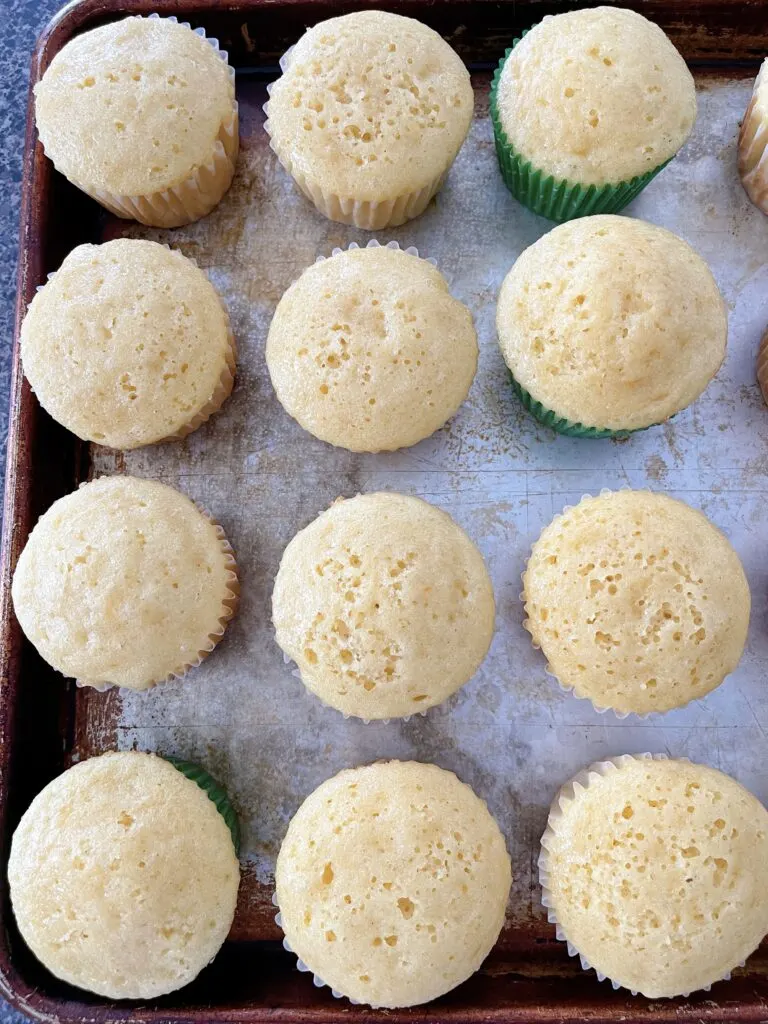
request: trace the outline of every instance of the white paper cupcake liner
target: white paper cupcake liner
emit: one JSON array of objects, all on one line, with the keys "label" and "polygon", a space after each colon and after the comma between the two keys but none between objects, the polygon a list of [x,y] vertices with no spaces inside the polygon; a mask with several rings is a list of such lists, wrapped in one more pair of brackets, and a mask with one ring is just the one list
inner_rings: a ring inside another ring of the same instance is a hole
[{"label": "white paper cupcake liner", "polygon": [[[409,246],[403,249],[396,240],[392,240],[386,243],[381,243],[376,239],[370,239],[362,248],[368,249],[381,247],[393,250],[401,251],[408,255],[414,256],[421,259],[436,267],[438,266],[437,261],[434,257],[421,257],[418,249],[414,246]],[[335,247],[331,253],[331,257],[339,255],[343,252],[360,249],[362,247],[356,242],[352,242],[345,248]],[[323,262],[330,257],[320,255],[315,258],[315,263]]]},{"label": "white paper cupcake liner", "polygon": [[[651,710],[644,712],[618,710],[608,705],[600,705],[587,695],[576,692],[575,688],[566,684],[560,679],[547,660],[544,670],[546,675],[555,681],[560,690],[578,700],[588,702],[597,713],[601,715],[611,712],[619,721],[631,717],[641,720],[659,717],[672,711],[684,708],[702,697],[696,697],[673,708],[662,710]],[[522,625],[531,636],[531,645],[536,650],[541,651],[541,645],[534,640],[531,621],[528,617],[527,599],[524,587],[525,576],[530,558],[530,553],[521,576],[523,589],[518,596],[524,607],[525,615]],[[549,526],[575,507],[574,505],[565,505],[561,512],[555,514],[552,518],[541,530],[538,539],[531,545],[531,552],[543,533]],[[602,488],[599,492],[599,496],[608,495],[622,491],[633,490],[640,492],[649,491],[649,488],[636,488],[624,487],[616,490]],[[585,492],[580,500],[591,499],[593,495]],[[724,676],[720,686],[728,676]]]},{"label": "white paper cupcake liner", "polygon": [[[547,921],[555,926],[556,939],[566,943],[569,956],[578,957],[583,971],[595,970],[599,982],[609,981],[614,991],[625,987],[593,966],[572,942],[558,920],[549,887],[549,845],[557,832],[559,822],[563,815],[563,808],[578,798],[580,793],[588,788],[595,777],[602,777],[633,761],[650,760],[670,760],[668,754],[644,752],[636,755],[627,754],[593,763],[579,772],[561,787],[551,804],[546,828],[541,840],[541,847],[537,863],[539,882],[542,890],[541,903],[547,911]],[[695,991],[709,992],[713,984],[731,979],[731,970],[708,985]],[[683,992],[678,996],[661,998],[688,998],[692,992]],[[636,990],[628,989],[634,997],[639,994]],[[688,761],[688,758],[678,757],[677,761]],[[742,968],[746,962],[742,961],[738,966]]]},{"label": "white paper cupcake liner", "polygon": [[764,213],[768,214],[768,117],[758,109],[757,94],[759,89],[768,85],[768,58],[763,63],[756,79],[752,95],[743,119],[738,142],[738,168],[743,186],[752,202]]},{"label": "white paper cupcake liner", "polygon": [[[207,162],[193,169],[188,178],[172,188],[154,193],[141,195],[122,195],[91,187],[73,177],[68,177],[73,184],[119,217],[135,220],[144,225],[165,228],[177,227],[196,221],[210,212],[219,202],[229,187],[233,178],[239,146],[238,104],[233,98],[232,108],[222,124],[211,154]],[[220,48],[217,39],[207,37],[202,27],[192,30],[208,42],[227,65],[234,90],[234,69],[228,65],[228,53]],[[178,18],[172,16],[164,19],[178,24]],[[189,22],[181,22],[182,27],[191,28]],[[151,14],[148,18],[159,19],[159,14]]]},{"label": "white paper cupcake liner", "polygon": [[215,648],[224,636],[229,622],[234,616],[238,608],[240,595],[240,585],[237,565],[233,549],[222,527],[207,512],[196,505],[198,509],[215,528],[227,571],[226,580],[226,594],[222,596],[220,611],[216,625],[207,636],[207,640],[197,653],[196,658],[180,666],[163,678],[151,682],[141,689],[133,687],[125,687],[110,683],[96,683],[81,679],[75,680],[77,687],[89,687],[102,693],[112,689],[118,689],[121,694],[133,692],[143,692],[182,679],[190,670],[199,666]]},{"label": "white paper cupcake liner", "polygon": [[[443,186],[453,160],[441,172],[438,176],[420,189],[408,192],[386,200],[361,200],[349,195],[345,196],[323,188],[295,164],[288,148],[281,146],[274,136],[269,119],[269,98],[263,107],[266,117],[264,129],[268,136],[270,146],[282,166],[293,179],[303,194],[312,201],[318,211],[330,220],[354,226],[366,230],[381,230],[385,228],[399,226],[423,213],[431,200]],[[281,72],[285,73],[290,65],[290,58],[294,47],[290,47],[279,61]],[[273,83],[267,85],[267,94],[271,95]]]}]

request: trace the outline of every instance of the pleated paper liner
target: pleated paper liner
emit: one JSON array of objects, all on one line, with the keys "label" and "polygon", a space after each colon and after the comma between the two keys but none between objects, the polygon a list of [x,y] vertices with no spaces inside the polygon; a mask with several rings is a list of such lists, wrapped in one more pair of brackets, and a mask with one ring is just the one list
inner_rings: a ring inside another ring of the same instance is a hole
[{"label": "pleated paper liner", "polygon": [[214,804],[224,820],[231,834],[235,852],[239,857],[241,841],[240,827],[237,815],[223,786],[201,766],[193,762],[171,756],[163,756],[166,760],[184,776],[199,786]]},{"label": "pleated paper liner", "polygon": [[668,160],[649,171],[632,179],[603,185],[582,185],[548,175],[523,158],[513,147],[502,127],[497,102],[497,92],[502,70],[511,52],[526,32],[505,52],[494,74],[490,92],[490,111],[499,166],[506,185],[515,198],[534,213],[557,222],[563,222],[588,215],[618,213],[635,198],[669,162]]},{"label": "pleated paper liner", "polygon": [[580,422],[574,422],[547,408],[538,401],[525,389],[518,382],[510,370],[510,378],[513,389],[526,409],[541,423],[562,435],[581,438],[596,439],[615,438],[624,439],[635,433],[648,429],[652,426],[659,426],[658,422],[646,426],[623,430],[616,430],[591,426],[587,426]]}]

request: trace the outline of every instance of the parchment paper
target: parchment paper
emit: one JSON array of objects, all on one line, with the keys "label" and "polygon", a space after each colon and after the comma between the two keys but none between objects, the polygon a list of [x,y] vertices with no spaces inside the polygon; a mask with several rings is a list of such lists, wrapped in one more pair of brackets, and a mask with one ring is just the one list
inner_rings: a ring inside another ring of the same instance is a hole
[{"label": "parchment paper", "polygon": [[[95,448],[93,473],[127,472],[180,487],[223,524],[237,554],[244,590],[240,612],[218,650],[185,680],[120,698],[118,746],[172,753],[204,763],[226,783],[242,816],[246,868],[267,884],[288,819],[311,789],[343,767],[390,757],[430,760],[455,771],[486,800],[507,836],[515,877],[509,920],[532,923],[542,917],[533,869],[549,803],[560,784],[588,762],[608,755],[649,750],[699,760],[730,773],[768,802],[768,606],[768,415],[754,377],[755,348],[768,322],[768,219],[747,201],[735,169],[735,140],[752,82],[709,77],[700,81],[698,127],[682,153],[625,213],[666,226],[690,242],[710,264],[727,301],[730,319],[728,360],[703,397],[671,423],[620,442],[565,439],[536,424],[511,393],[494,333],[495,298],[502,279],[521,251],[552,226],[521,208],[503,186],[494,155],[485,88],[478,90],[477,120],[444,190],[422,218],[381,235],[436,258],[454,293],[474,311],[481,346],[480,368],[469,399],[449,426],[410,450],[366,457],[331,448],[306,434],[282,411],[271,390],[262,353],[270,319],[281,293],[315,257],[371,235],[323,220],[299,194],[267,147],[261,124],[262,85],[241,80],[245,136],[236,183],[217,211],[189,228],[161,232],[123,224],[119,230],[176,245],[206,268],[229,307],[241,354],[236,390],[220,414],[186,440],[122,455]],[[626,486],[662,489],[700,508],[730,536],[746,567],[754,599],[748,646],[739,669],[713,694],[679,711],[643,720],[603,715],[557,688],[521,625],[520,578],[531,544],[555,513],[587,493]],[[450,512],[478,544],[490,566],[498,604],[495,641],[479,674],[448,703],[410,721],[368,725],[344,718],[306,693],[275,643],[270,622],[270,592],[281,554],[291,537],[337,497],[386,488],[420,496]]]}]

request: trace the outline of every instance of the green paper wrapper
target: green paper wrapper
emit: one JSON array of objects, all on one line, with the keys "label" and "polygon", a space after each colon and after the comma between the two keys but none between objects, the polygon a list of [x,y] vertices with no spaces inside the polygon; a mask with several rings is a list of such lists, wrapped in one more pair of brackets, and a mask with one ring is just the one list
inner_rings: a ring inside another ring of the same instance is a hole
[{"label": "green paper wrapper", "polygon": [[659,424],[652,424],[634,429],[618,430],[586,426],[579,422],[573,422],[548,409],[535,399],[524,389],[510,372],[510,378],[513,389],[520,399],[523,405],[539,422],[563,435],[584,438],[598,439],[609,438],[625,438],[635,433]]},{"label": "green paper wrapper", "polygon": [[219,782],[214,778],[198,764],[170,756],[163,758],[174,766],[179,772],[199,786],[214,804],[221,815],[230,831],[235,849],[237,855],[240,851],[240,830],[238,818],[226,792]]},{"label": "green paper wrapper", "polygon": [[490,110],[499,165],[504,182],[518,201],[535,213],[557,222],[563,222],[579,217],[600,214],[616,214],[633,200],[670,161],[666,161],[650,171],[629,180],[600,186],[594,185],[584,186],[547,175],[515,151],[501,125],[497,102],[497,91],[502,70],[509,55],[521,39],[515,39],[500,61],[493,78],[490,93]]}]

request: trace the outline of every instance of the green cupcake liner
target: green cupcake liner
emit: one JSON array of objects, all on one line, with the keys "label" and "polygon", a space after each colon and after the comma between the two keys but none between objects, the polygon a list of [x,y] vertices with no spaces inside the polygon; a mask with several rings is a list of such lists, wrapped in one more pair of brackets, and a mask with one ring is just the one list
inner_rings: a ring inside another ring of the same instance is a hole
[{"label": "green cupcake liner", "polygon": [[179,772],[199,786],[214,804],[224,820],[231,834],[236,854],[239,855],[241,839],[239,822],[235,811],[226,792],[219,782],[200,766],[196,763],[170,756],[163,758],[175,767]]},{"label": "green cupcake liner", "polygon": [[490,111],[498,160],[504,182],[516,199],[533,212],[556,222],[563,222],[588,215],[617,213],[635,198],[671,160],[666,161],[650,171],[629,180],[612,184],[583,186],[546,174],[516,152],[502,128],[497,103],[497,91],[502,69],[511,52],[523,36],[513,41],[513,46],[506,50],[493,76],[490,93]]},{"label": "green cupcake liner", "polygon": [[626,430],[614,430],[587,426],[579,422],[573,422],[548,409],[535,399],[524,389],[510,372],[510,379],[514,390],[524,406],[538,421],[562,435],[575,437],[595,439],[614,438],[626,438],[632,434],[647,429],[654,424],[643,427]]}]

